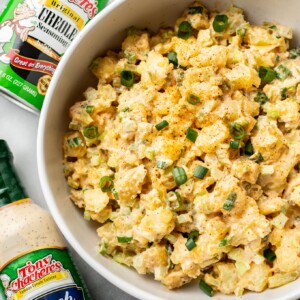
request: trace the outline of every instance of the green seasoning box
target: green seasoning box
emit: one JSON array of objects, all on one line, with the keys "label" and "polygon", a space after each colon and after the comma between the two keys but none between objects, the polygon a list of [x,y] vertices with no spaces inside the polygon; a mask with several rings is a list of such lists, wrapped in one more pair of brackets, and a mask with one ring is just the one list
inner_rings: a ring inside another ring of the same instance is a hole
[{"label": "green seasoning box", "polygon": [[58,63],[68,47],[78,33],[106,4],[108,0],[9,0],[0,17],[0,91],[9,99],[30,110],[38,112],[41,108],[50,82]]},{"label": "green seasoning box", "polygon": [[19,300],[19,299],[44,300],[72,299],[75,300],[90,300],[91,298],[84,283],[78,273],[65,246],[64,242],[50,214],[32,202],[25,193],[15,173],[11,163],[12,156],[5,141],[0,140],[0,299]]}]

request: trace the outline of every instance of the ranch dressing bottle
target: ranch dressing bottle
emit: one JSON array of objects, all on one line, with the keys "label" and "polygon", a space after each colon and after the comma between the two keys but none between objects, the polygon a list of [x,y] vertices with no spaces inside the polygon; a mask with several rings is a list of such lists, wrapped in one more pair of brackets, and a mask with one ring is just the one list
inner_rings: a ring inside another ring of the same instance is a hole
[{"label": "ranch dressing bottle", "polygon": [[12,156],[8,147],[4,140],[0,140],[0,299],[17,300],[47,300],[90,300],[91,298],[84,283],[77,272],[77,270],[66,248],[64,241],[55,224],[50,214],[35,204],[28,198],[20,184],[19,180],[14,172],[11,162]]}]

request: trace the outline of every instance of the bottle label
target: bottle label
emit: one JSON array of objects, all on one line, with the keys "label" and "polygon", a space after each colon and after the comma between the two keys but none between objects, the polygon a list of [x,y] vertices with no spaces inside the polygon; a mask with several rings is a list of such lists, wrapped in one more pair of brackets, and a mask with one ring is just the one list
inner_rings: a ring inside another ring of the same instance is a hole
[{"label": "bottle label", "polygon": [[91,299],[85,286],[77,271],[67,250],[62,248],[44,248],[21,255],[7,263],[0,269],[0,298],[11,300],[74,300],[87,300]]},{"label": "bottle label", "polygon": [[39,110],[42,106],[43,100],[48,88],[50,82],[58,63],[68,47],[78,33],[106,4],[108,0],[10,0],[0,17],[0,87],[6,94],[13,95],[14,100],[18,100],[29,107]]}]

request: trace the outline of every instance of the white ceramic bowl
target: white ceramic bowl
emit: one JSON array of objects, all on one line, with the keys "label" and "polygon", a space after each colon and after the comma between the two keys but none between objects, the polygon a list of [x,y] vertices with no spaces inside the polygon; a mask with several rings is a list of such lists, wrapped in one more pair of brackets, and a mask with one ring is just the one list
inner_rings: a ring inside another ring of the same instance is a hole
[{"label": "white ceramic bowl", "polygon": [[[41,115],[38,134],[38,158],[39,174],[43,191],[49,207],[59,227],[69,242],[84,260],[98,272],[111,282],[128,293],[140,299],[161,299],[177,300],[182,299],[199,300],[208,298],[198,289],[196,281],[192,284],[175,291],[169,291],[161,284],[146,276],[140,276],[134,271],[98,254],[96,248],[99,240],[95,231],[96,225],[83,219],[82,214],[69,199],[68,188],[62,170],[62,138],[68,124],[68,108],[78,99],[78,95],[90,84],[96,84],[89,72],[88,67],[92,59],[110,49],[118,48],[125,35],[125,29],[133,24],[142,28],[147,27],[154,30],[163,25],[172,25],[183,10],[191,1],[187,0],[116,0],[97,16],[79,35],[65,54],[56,71],[49,89]],[[244,9],[249,20],[259,24],[263,21],[276,21],[291,26],[295,29],[295,44],[300,41],[300,29],[299,18],[300,4],[299,0],[263,0],[259,1],[247,0],[233,0],[234,4]],[[246,300],[278,299],[300,299],[299,280],[280,288],[266,291],[260,294],[248,293],[242,298]],[[210,9],[221,9],[227,7],[231,1],[207,0],[202,2]],[[218,296],[217,299],[231,299],[236,297]]]}]

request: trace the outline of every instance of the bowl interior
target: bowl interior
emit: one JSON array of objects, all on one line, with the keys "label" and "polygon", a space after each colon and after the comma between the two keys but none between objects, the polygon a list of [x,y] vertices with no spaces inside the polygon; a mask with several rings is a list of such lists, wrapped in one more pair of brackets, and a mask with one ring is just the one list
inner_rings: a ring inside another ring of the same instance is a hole
[{"label": "bowl interior", "polygon": [[[62,170],[62,143],[63,135],[67,130],[69,120],[68,115],[68,110],[72,103],[81,99],[81,94],[88,86],[97,84],[95,80],[88,71],[88,67],[93,58],[99,55],[103,55],[108,49],[118,49],[125,34],[125,29],[132,25],[142,28],[146,27],[155,30],[164,25],[173,25],[176,19],[191,1],[187,0],[151,0],[117,0],[98,15],[79,35],[68,50],[58,67],[49,89],[41,115],[38,136],[38,161],[41,184],[48,205],[58,225],[70,243],[81,256],[85,260],[98,272],[120,288],[140,299],[168,299],[173,300],[187,297],[191,300],[207,299],[205,295],[200,292],[195,282],[175,292],[171,292],[150,277],[138,275],[136,272],[118,264],[98,254],[96,247],[99,241],[95,231],[97,225],[84,220],[82,211],[78,210],[69,199],[68,190]],[[299,44],[300,38],[299,32],[300,27],[297,23],[300,4],[299,0],[289,0],[289,6],[282,0],[248,1],[238,0],[232,2],[246,11],[247,18],[252,22],[259,24],[263,21],[274,21],[294,27],[294,44]],[[281,288],[267,291],[262,294],[247,294],[243,299],[297,299],[299,280]],[[231,1],[206,0],[202,2],[210,9],[221,9],[230,5]],[[229,297],[220,295],[219,299],[229,299]]]}]

